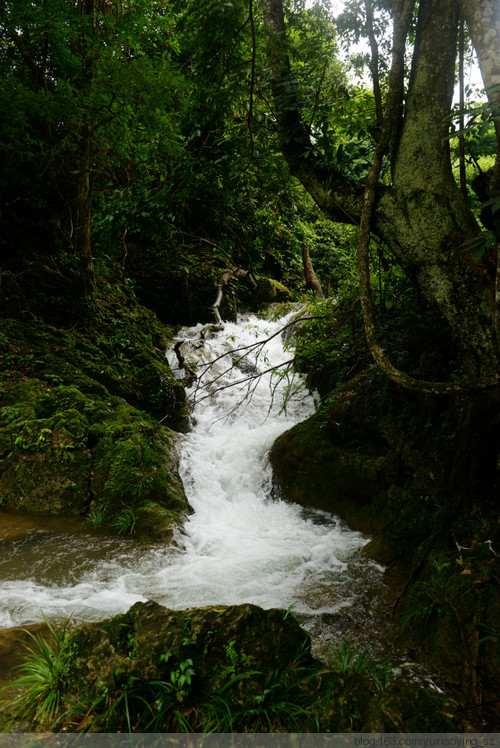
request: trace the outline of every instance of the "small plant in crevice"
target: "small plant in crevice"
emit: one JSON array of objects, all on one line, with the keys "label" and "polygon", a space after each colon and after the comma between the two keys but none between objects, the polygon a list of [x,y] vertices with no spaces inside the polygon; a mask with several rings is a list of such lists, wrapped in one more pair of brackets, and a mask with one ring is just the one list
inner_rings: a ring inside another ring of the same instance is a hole
[{"label": "small plant in crevice", "polygon": [[235,642],[234,640],[227,643],[225,647],[225,653],[231,664],[227,669],[227,672],[231,673],[235,673],[243,667],[248,667],[250,662],[250,657],[246,654],[242,652],[238,652],[235,647]]},{"label": "small plant in crevice", "polygon": [[[193,676],[196,674],[193,665],[193,660],[188,658],[180,663],[177,667],[170,671],[170,677],[171,691],[175,696],[176,700],[181,704],[187,696],[191,689]],[[159,657],[161,662],[167,663],[171,657],[171,653],[165,653]]]},{"label": "small plant in crevice", "polygon": [[386,688],[389,682],[391,674],[391,667],[389,661],[377,661],[371,654],[369,649],[363,649],[358,645],[354,645],[344,642],[333,647],[328,662],[329,668],[335,672],[337,672],[344,677],[354,673],[366,676],[373,682],[377,690],[382,690]]},{"label": "small plant in crevice", "polygon": [[132,535],[136,530],[139,519],[137,511],[130,507],[125,507],[112,524],[112,525],[120,534],[125,533]]}]

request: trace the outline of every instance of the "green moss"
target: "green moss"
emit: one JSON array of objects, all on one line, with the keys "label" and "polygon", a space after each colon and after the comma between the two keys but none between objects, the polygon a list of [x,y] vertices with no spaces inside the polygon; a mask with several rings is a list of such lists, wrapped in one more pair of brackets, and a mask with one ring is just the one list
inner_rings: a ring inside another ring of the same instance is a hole
[{"label": "green moss", "polygon": [[[93,478],[93,491],[99,503],[110,509],[118,507],[123,504],[135,506],[147,501],[152,501],[176,510],[185,510],[187,505],[178,481],[165,467],[165,457],[160,439],[151,435],[152,426],[136,418],[136,421],[125,425],[112,423],[101,437],[94,451],[95,458]],[[162,431],[162,427],[157,428]]]},{"label": "green moss", "polygon": [[152,538],[168,542],[172,539],[175,528],[179,526],[179,511],[173,511],[168,509],[153,501],[147,501],[140,506],[137,510],[138,523],[137,528],[140,535],[145,535]]},{"label": "green moss", "polygon": [[278,281],[268,278],[260,277],[257,282],[256,297],[258,303],[260,304],[288,302],[292,300],[293,294],[288,288]]},{"label": "green moss", "polygon": [[164,348],[171,334],[151,313],[141,307],[117,285],[96,301],[97,314],[90,318],[88,326],[80,324],[68,330],[53,328],[37,318],[0,320],[0,332],[6,366],[1,376],[0,403],[0,493],[4,507],[82,515],[116,529],[116,522],[126,510],[134,513],[143,502],[151,502],[172,513],[170,526],[189,509],[176,469],[175,437],[166,425],[158,426],[158,418],[177,427],[183,427],[187,413],[186,397],[182,386],[176,382],[165,359]]},{"label": "green moss", "polygon": [[[65,679],[56,684],[61,716],[57,729],[91,731],[174,732],[187,730],[197,732],[357,732],[452,731],[455,723],[444,712],[442,699],[414,684],[406,684],[379,677],[381,665],[365,654],[342,659],[342,663],[324,663],[310,656],[310,639],[294,618],[279,610],[263,610],[252,605],[206,607],[180,611],[167,610],[153,602],[135,604],[127,613],[98,623],[86,624],[66,635],[53,661],[64,665]],[[26,691],[22,697],[29,717],[30,697]],[[342,651],[356,655],[348,646]]]}]

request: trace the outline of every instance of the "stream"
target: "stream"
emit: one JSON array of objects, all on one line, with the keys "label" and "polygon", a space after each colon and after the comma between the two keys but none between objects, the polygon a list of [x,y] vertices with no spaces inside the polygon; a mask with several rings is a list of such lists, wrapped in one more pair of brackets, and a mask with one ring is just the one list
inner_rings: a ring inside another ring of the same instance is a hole
[{"label": "stream", "polygon": [[[93,621],[127,610],[133,603],[151,599],[172,608],[251,602],[264,608],[290,608],[317,642],[317,648],[346,638],[369,646],[383,634],[386,603],[389,593],[384,576],[384,569],[359,553],[369,539],[326,512],[303,509],[274,496],[267,452],[278,435],[315,411],[315,400],[298,378],[288,375],[286,367],[268,371],[292,359],[278,332],[289,318],[272,322],[245,315],[238,323],[226,323],[222,329],[203,325],[182,329],[177,337],[182,355],[198,376],[188,391],[193,404],[191,431],[180,439],[181,474],[193,511],[170,547],[84,528],[75,520],[0,513],[0,628],[71,618],[76,621]],[[172,367],[179,366],[173,350],[166,354]]]}]

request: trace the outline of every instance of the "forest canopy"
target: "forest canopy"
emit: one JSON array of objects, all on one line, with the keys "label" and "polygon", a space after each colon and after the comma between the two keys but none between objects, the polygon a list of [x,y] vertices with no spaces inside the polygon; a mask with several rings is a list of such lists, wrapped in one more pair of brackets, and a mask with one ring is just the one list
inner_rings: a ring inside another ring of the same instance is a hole
[{"label": "forest canopy", "polygon": [[[369,343],[378,365],[403,385],[411,386],[385,358],[377,339],[368,281],[378,265],[397,267],[422,297],[443,316],[469,364],[471,378],[492,384],[498,367],[497,281],[498,207],[498,7],[494,1],[453,0],[421,2],[350,0],[336,19],[326,3],[195,0],[180,2],[81,0],[16,1],[0,4],[1,235],[4,271],[19,273],[44,256],[44,266],[70,276],[80,298],[91,297],[95,287],[95,262],[111,256],[165,320],[179,321],[190,318],[187,299],[196,297],[225,270],[237,267],[272,276],[298,290],[302,285],[302,256],[309,254],[324,286],[360,285]],[[467,99],[464,85],[461,103],[452,103],[471,49],[476,48],[489,99],[478,103]],[[367,52],[357,56],[358,72],[370,70],[370,83],[348,71],[339,54],[342,45],[364,39]],[[181,287],[185,289],[183,305],[152,297],[160,275],[168,296]],[[359,239],[357,270],[354,250]],[[371,236],[377,251],[369,250]]]}]

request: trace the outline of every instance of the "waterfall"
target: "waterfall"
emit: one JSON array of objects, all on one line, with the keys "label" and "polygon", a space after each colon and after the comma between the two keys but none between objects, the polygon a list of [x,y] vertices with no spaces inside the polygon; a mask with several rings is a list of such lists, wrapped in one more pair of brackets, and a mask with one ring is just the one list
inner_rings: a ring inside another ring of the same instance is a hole
[{"label": "waterfall", "polygon": [[[286,363],[292,356],[278,332],[291,318],[270,322],[249,315],[236,323],[226,323],[223,328],[199,325],[179,331],[177,345],[197,377],[190,386],[189,395],[193,403],[191,431],[181,441],[181,474],[193,511],[171,546],[85,531],[74,524],[64,528],[56,520],[33,526],[29,532],[3,541],[6,546],[0,565],[0,627],[71,616],[78,620],[95,620],[127,610],[134,602],[152,599],[170,608],[251,602],[266,608],[295,606],[293,611],[306,618],[336,614],[354,605],[365,588],[381,577],[380,568],[359,559],[357,552],[368,540],[326,512],[303,509],[274,496],[267,454],[277,436],[314,412],[314,399],[300,381],[291,375]],[[178,364],[173,350],[168,355],[172,366]]]}]

